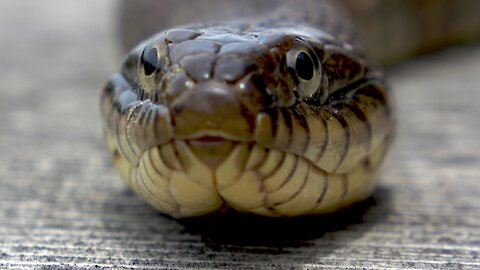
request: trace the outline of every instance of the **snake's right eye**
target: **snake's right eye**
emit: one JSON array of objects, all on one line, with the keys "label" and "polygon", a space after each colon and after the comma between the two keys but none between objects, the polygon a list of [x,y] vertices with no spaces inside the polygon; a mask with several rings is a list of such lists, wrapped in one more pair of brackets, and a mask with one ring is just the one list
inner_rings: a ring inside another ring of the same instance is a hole
[{"label": "snake's right eye", "polygon": [[149,76],[153,74],[156,71],[158,62],[158,53],[156,48],[151,48],[150,50],[146,51],[143,52],[142,57],[142,61],[143,69],[145,76]]},{"label": "snake's right eye", "polygon": [[167,47],[157,43],[153,45],[146,47],[141,54],[139,63],[138,68],[138,77],[140,85],[144,93],[149,94],[153,93],[157,87],[159,82],[161,79],[167,68],[168,61],[167,54]]}]

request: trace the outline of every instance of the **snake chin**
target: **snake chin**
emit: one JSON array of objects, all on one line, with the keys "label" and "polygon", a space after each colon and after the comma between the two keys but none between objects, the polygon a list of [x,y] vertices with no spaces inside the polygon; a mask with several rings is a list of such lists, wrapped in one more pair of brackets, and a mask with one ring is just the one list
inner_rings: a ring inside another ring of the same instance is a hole
[{"label": "snake chin", "polygon": [[212,170],[214,170],[220,166],[228,157],[232,151],[240,142],[227,139],[223,137],[211,136],[204,136],[191,140],[180,142],[186,144],[191,152],[198,159],[194,162],[199,162]]},{"label": "snake chin", "polygon": [[199,137],[200,140],[175,140],[163,145],[151,148],[144,153],[140,159],[138,167],[131,168],[127,181],[134,190],[156,208],[175,217],[186,217],[197,216],[220,211],[226,207],[236,209],[240,211],[268,216],[291,216],[332,212],[338,208],[368,197],[374,186],[372,170],[362,165],[348,174],[328,174],[298,155],[264,147],[257,143],[235,142],[216,137],[212,138]]}]

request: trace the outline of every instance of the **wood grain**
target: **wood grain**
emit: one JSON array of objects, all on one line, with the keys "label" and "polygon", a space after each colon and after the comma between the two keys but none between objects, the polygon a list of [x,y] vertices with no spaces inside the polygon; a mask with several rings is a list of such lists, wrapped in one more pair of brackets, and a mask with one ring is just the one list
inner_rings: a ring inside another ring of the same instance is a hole
[{"label": "wood grain", "polygon": [[396,91],[399,115],[399,131],[395,147],[378,189],[373,198],[345,212],[326,217],[315,217],[287,220],[274,220],[231,215],[220,218],[176,221],[160,215],[127,189],[112,168],[102,137],[98,100],[103,84],[119,65],[114,28],[114,1],[0,1],[0,268],[41,268],[193,269],[480,269],[480,105],[480,46],[457,48],[398,66],[390,71],[391,82]]}]

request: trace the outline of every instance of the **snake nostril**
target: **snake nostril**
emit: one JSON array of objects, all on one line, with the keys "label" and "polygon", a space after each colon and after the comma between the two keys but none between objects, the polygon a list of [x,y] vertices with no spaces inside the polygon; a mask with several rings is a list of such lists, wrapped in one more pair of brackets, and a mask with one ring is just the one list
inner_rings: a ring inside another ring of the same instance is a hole
[{"label": "snake nostril", "polygon": [[262,93],[265,92],[266,86],[266,85],[263,79],[260,75],[252,75],[251,80],[254,86],[255,86],[257,90],[261,91]]},{"label": "snake nostril", "polygon": [[258,111],[270,106],[274,101],[275,97],[271,90],[267,86],[262,76],[258,74],[251,74],[245,78],[240,81],[237,85],[237,91],[239,99],[242,103],[253,111]]},{"label": "snake nostril", "polygon": [[172,107],[172,112],[175,114],[180,114],[182,112],[183,108],[184,107],[180,105],[176,105]]}]

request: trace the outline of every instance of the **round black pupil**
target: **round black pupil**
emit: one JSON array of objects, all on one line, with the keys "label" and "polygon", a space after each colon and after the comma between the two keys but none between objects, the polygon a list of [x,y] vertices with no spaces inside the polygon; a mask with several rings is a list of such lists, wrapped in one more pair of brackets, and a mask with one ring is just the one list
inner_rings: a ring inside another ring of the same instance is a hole
[{"label": "round black pupil", "polygon": [[144,53],[144,72],[147,77],[155,72],[158,61],[158,56],[157,51],[155,48],[151,48],[145,55]]},{"label": "round black pupil", "polygon": [[307,53],[303,52],[302,52],[300,53],[299,53],[296,59],[296,64],[295,64],[297,75],[301,78],[305,80],[311,80],[314,74],[314,64],[311,58]]}]

